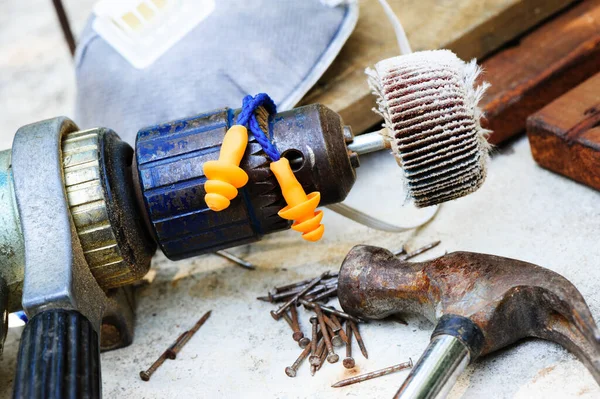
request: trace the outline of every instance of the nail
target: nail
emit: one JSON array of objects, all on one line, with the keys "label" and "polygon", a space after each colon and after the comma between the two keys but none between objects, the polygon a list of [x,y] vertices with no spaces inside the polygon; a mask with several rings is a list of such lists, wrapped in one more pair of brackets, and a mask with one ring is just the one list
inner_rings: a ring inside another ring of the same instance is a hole
[{"label": "nail", "polygon": [[311,348],[307,346],[301,353],[294,363],[290,367],[286,367],[285,372],[287,376],[291,377],[295,377],[299,366],[306,358],[310,352]]},{"label": "nail", "polygon": [[326,349],[325,345],[323,345],[320,353],[319,354],[319,363],[316,367],[316,371],[320,370],[320,369],[323,365],[328,354],[328,352]]},{"label": "nail", "polygon": [[155,362],[151,365],[149,369],[140,372],[140,378],[144,381],[148,381],[154,372],[168,359],[175,359],[178,353],[181,349],[198,330],[211,314],[209,310],[194,326],[193,328],[179,335],[176,341],[167,348]]},{"label": "nail", "polygon": [[[285,291],[302,286],[309,284],[313,279],[314,278],[310,278],[299,282],[293,283],[278,287],[274,287],[273,292],[274,290],[273,294],[278,293]],[[324,279],[325,278],[337,277],[339,273],[337,272],[333,272],[329,271],[324,273],[325,275]]]},{"label": "nail", "polygon": [[[305,285],[300,287],[287,291],[279,293],[274,293],[276,294],[269,293],[268,296],[257,297],[257,299],[273,303],[278,302],[284,301],[292,297],[303,290],[307,286]],[[310,295],[317,294],[328,288],[322,285],[318,285],[313,288],[303,295]]]},{"label": "nail", "polygon": [[301,291],[279,308],[275,311],[271,311],[271,314],[274,319],[277,320],[281,317],[281,315],[288,307],[294,303],[303,295],[307,292],[313,287],[318,284],[321,279],[325,276],[327,272],[314,279]]},{"label": "nail", "polygon": [[346,356],[344,360],[343,361],[343,365],[346,369],[350,369],[354,367],[355,367],[355,361],[353,357],[352,356],[352,328],[350,324],[351,323],[346,323],[346,335],[348,339],[346,342]]},{"label": "nail", "polygon": [[368,353],[364,344],[364,342],[361,335],[355,322],[351,321],[347,321],[351,326],[355,337],[361,351],[361,352],[366,359],[368,359]]},{"label": "nail", "polygon": [[318,320],[328,353],[327,360],[330,363],[334,363],[339,360],[339,356],[334,353],[333,346],[330,339],[326,324],[324,320],[322,311],[320,305],[315,305],[313,309],[317,315]]},{"label": "nail", "polygon": [[335,334],[331,329],[332,328],[328,327],[331,332],[331,342],[334,347],[340,347],[344,345],[344,341],[342,339],[339,334]]},{"label": "nail", "polygon": [[404,245],[404,243],[399,250],[392,251],[395,256],[401,255],[406,253],[406,249]]},{"label": "nail", "polygon": [[[272,302],[279,302],[284,301],[288,299],[303,290],[307,286],[306,284],[301,286],[285,291],[279,293],[269,292],[267,297],[259,297],[256,299]],[[315,286],[303,295],[303,297],[310,297],[321,293],[337,285],[337,277],[327,280],[321,280],[319,284]]]},{"label": "nail", "polygon": [[337,295],[337,285],[317,295],[311,297],[310,299],[312,302],[316,302],[320,300],[330,298],[328,297]]},{"label": "nail", "polygon": [[343,345],[345,343],[342,339],[338,334],[341,328],[336,324],[329,318],[323,314],[323,318],[327,326],[331,332],[331,342],[334,346],[338,347]]},{"label": "nail", "polygon": [[300,298],[298,302],[306,307],[313,309],[317,306],[320,306],[320,309],[324,312],[338,316],[347,320],[351,320],[357,323],[362,322],[359,319],[346,313],[339,311],[335,308],[317,304],[313,302],[305,300]]},{"label": "nail", "polygon": [[140,374],[140,378],[144,381],[149,381],[150,378],[155,371],[166,361],[167,357],[167,352],[165,351],[150,367],[150,368],[145,371],[140,371],[139,376]]},{"label": "nail", "polygon": [[190,330],[188,330],[183,338],[173,346],[170,350],[175,358],[176,356],[182,348],[192,337],[195,334],[211,315],[212,309],[203,315]]},{"label": "nail", "polygon": [[293,339],[298,342],[303,338],[304,338],[304,335],[300,328],[298,318],[297,307],[294,305],[290,307],[290,308],[292,319]]},{"label": "nail", "polygon": [[434,242],[429,244],[416,250],[409,253],[403,254],[405,255],[398,256],[398,259],[403,260],[407,260],[415,257],[435,247],[441,243],[441,241],[436,241]]},{"label": "nail", "polygon": [[180,344],[180,343],[185,337],[185,336],[190,332],[186,331],[184,333],[180,334],[180,335],[174,343],[168,348],[166,352],[167,358],[172,360],[176,359],[177,353],[173,351],[173,348]]},{"label": "nail", "polygon": [[227,251],[221,250],[219,250],[214,253],[236,264],[237,265],[249,270],[255,270],[256,266],[249,262],[243,259],[238,257]]},{"label": "nail", "polygon": [[412,359],[409,359],[409,362],[407,362],[392,366],[379,370],[354,377],[343,380],[336,383],[331,386],[334,387],[342,387],[357,383],[376,378],[393,373],[399,371],[413,367]]},{"label": "nail", "polygon": [[348,342],[349,338],[346,333],[345,333],[341,323],[336,316],[332,314],[331,316],[330,314],[330,318],[339,328],[339,330],[337,332],[340,336],[344,343]]},{"label": "nail", "polygon": [[317,337],[318,319],[314,316],[310,318],[310,322],[312,325],[312,329],[311,350],[311,354],[309,358],[309,361],[311,365],[315,365],[318,361],[317,350],[318,339]]}]

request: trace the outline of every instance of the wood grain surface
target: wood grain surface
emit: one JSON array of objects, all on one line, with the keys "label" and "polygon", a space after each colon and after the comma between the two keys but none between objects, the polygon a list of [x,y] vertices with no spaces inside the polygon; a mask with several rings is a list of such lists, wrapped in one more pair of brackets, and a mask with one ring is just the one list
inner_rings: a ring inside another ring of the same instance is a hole
[{"label": "wood grain surface", "polygon": [[[391,6],[402,21],[414,51],[441,48],[448,48],[454,51],[463,59],[481,58],[569,4],[574,0],[389,0]],[[371,110],[375,104],[375,99],[370,92],[364,72],[366,67],[372,67],[376,62],[399,54],[393,30],[377,0],[360,0],[360,16],[355,30],[337,58],[317,84],[302,100],[302,104],[321,103],[340,113],[346,124],[350,125],[357,134],[380,122],[380,117]]]},{"label": "wood grain surface", "polygon": [[588,78],[600,70],[600,0],[588,0],[578,4],[534,30],[512,46],[501,51],[483,62],[484,74],[483,78],[492,84],[482,102],[486,118],[484,125],[493,131],[489,141],[496,144],[524,131],[527,117]]},{"label": "wood grain surface", "polygon": [[551,103],[527,119],[527,131],[534,159],[543,167],[566,176],[594,188],[600,190],[600,72],[583,83]]}]

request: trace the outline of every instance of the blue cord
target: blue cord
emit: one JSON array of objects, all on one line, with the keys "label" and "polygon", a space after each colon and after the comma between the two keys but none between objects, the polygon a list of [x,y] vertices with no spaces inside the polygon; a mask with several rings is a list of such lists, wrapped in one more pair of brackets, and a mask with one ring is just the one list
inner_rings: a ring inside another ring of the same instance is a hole
[{"label": "blue cord", "polygon": [[241,111],[237,119],[237,124],[247,126],[268,157],[274,162],[279,160],[281,156],[277,149],[260,127],[255,114],[255,110],[260,106],[264,107],[271,116],[277,113],[276,106],[272,99],[265,93],[260,93],[253,97],[249,94],[243,99],[243,103]]}]

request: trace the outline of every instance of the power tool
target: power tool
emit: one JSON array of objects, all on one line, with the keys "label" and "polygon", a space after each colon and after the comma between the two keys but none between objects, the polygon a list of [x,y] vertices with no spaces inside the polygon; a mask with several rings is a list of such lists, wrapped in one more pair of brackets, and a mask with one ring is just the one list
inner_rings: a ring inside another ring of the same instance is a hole
[{"label": "power tool", "polygon": [[[285,204],[261,147],[251,138],[240,166],[246,171],[253,183],[244,187],[226,210],[217,213],[209,210],[204,201],[203,163],[216,158],[225,133],[235,119],[237,110],[223,109],[143,129],[138,134],[135,152],[110,129],[98,128],[82,131],[69,119],[61,117],[26,125],[17,131],[12,149],[0,153],[0,262],[0,308],[3,315],[23,308],[29,317],[21,338],[14,389],[14,397],[31,397],[43,393],[52,397],[100,397],[99,333],[112,292],[141,278],[149,269],[151,258],[158,245],[169,259],[181,259],[258,240],[264,235],[289,228],[292,223],[276,215]],[[307,191],[321,191],[321,206],[336,203],[345,199],[356,178],[355,169],[359,164],[358,154],[347,147],[354,140],[351,130],[343,124],[338,114],[321,105],[311,105],[274,115],[270,119],[272,134],[283,156],[288,158],[298,180]],[[3,341],[8,322],[2,322]]]}]

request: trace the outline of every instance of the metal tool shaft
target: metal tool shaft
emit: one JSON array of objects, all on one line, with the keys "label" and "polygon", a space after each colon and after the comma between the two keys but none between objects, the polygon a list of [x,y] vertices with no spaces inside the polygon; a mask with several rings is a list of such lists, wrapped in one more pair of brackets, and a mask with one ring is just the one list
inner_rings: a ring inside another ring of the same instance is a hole
[{"label": "metal tool shaft", "polygon": [[398,399],[436,399],[445,398],[455,383],[458,377],[464,370],[468,364],[470,359],[470,353],[466,346],[459,340],[453,336],[449,335],[439,335],[433,338],[425,351],[399,390],[393,398]]},{"label": "metal tool shaft", "polygon": [[380,131],[359,135],[354,137],[353,141],[347,146],[349,150],[355,152],[360,155],[374,152],[390,148],[390,143],[384,137],[382,133],[383,129]]}]

